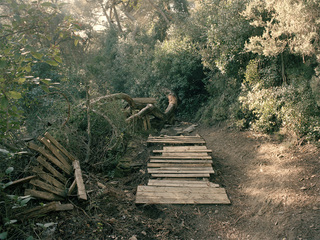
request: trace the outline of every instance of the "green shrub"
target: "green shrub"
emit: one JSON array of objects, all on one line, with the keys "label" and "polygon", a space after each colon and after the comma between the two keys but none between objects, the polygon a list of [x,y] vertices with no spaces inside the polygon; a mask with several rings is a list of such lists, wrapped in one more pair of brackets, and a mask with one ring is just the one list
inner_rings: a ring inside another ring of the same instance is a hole
[{"label": "green shrub", "polygon": [[[242,127],[246,126],[250,126],[253,130],[268,133],[276,132],[283,128],[290,132],[294,133],[300,137],[304,136],[311,140],[318,140],[320,136],[319,127],[320,120],[319,109],[315,108],[316,104],[313,96],[307,83],[299,85],[301,87],[295,87],[292,85],[287,85],[279,87],[274,87],[265,89],[258,83],[250,89],[243,87],[243,90],[239,98],[239,103],[237,108],[240,113],[238,113],[237,117],[233,117],[233,122],[236,127],[243,123]],[[250,123],[246,125],[247,121]]]}]

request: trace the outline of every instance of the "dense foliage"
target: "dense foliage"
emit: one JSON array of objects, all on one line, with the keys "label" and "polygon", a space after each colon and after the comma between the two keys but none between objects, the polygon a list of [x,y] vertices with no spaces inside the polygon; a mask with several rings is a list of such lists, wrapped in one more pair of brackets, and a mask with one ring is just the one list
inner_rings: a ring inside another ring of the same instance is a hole
[{"label": "dense foliage", "polygon": [[62,126],[74,134],[80,134],[86,139],[91,134],[88,125],[90,118],[81,108],[87,100],[111,93],[123,92],[135,97],[157,97],[160,107],[166,107],[165,94],[169,91],[175,92],[179,100],[178,117],[191,120],[199,120],[209,124],[229,119],[233,125],[242,129],[251,127],[256,130],[271,133],[284,129],[301,137],[307,136],[314,140],[318,140],[319,88],[319,3],[315,1],[273,1],[269,0],[233,1],[208,0],[200,1],[171,0],[163,1],[94,1],[90,4],[79,0],[70,9],[70,4],[5,0],[1,3],[0,86],[0,138],[4,141],[12,141],[18,133],[37,135],[50,128],[58,133]]}]

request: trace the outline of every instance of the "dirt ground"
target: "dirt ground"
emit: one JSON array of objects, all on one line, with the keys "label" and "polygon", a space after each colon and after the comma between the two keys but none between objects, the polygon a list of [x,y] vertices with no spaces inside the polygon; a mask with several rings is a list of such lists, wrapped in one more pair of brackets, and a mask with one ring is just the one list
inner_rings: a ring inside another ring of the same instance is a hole
[{"label": "dirt ground", "polygon": [[124,177],[120,178],[110,178],[105,174],[84,172],[84,179],[88,191],[89,200],[85,202],[71,201],[76,206],[74,211],[55,213],[34,221],[42,223],[54,223],[50,228],[44,229],[35,224],[34,228],[29,234],[36,236],[40,239],[106,239],[147,240],[156,239],[167,240],[176,239],[187,240],[234,239],[271,240],[278,239],[285,240],[298,239],[315,240],[320,239],[320,156],[319,149],[310,144],[298,145],[288,140],[279,141],[276,137],[272,137],[247,131],[239,132],[223,126],[210,128],[198,127],[195,132],[200,134],[206,141],[208,148],[213,150],[212,154],[215,172],[210,180],[225,187],[232,204],[228,205],[138,205],[134,203],[137,185],[147,184],[146,165],[151,148],[146,146],[145,139],[138,139],[129,149],[126,157],[132,158],[132,163],[137,166]]}]

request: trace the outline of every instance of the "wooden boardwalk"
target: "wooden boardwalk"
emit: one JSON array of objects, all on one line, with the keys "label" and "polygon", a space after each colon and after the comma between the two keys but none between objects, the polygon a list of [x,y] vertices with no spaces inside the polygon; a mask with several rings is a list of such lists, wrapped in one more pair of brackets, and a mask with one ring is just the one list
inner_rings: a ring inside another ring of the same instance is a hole
[{"label": "wooden boardwalk", "polygon": [[147,171],[151,175],[147,186],[138,186],[136,197],[136,204],[146,204],[231,204],[224,188],[220,188],[219,185],[209,182],[210,174],[214,173],[212,166],[211,150],[207,149],[204,139],[198,136],[177,136],[149,137],[147,141],[148,144],[160,144],[164,145],[161,150],[153,150],[153,154],[150,159],[147,165]]}]

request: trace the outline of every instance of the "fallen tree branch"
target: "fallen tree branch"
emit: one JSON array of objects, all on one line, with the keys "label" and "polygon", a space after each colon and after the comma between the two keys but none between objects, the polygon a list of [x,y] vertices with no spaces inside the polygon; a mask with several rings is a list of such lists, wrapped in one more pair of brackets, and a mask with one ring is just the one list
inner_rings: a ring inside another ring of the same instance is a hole
[{"label": "fallen tree branch", "polygon": [[153,104],[149,104],[137,113],[133,115],[126,119],[126,122],[130,122],[137,118],[141,118],[141,117],[145,116],[150,113],[155,109],[155,106]]},{"label": "fallen tree branch", "polygon": [[153,105],[154,104],[149,104],[138,112],[138,113],[135,114],[126,119],[126,122],[130,122],[138,118],[141,118],[147,115],[152,115],[158,119],[159,119],[164,122],[169,121],[173,116],[175,110],[177,106],[177,98],[173,93],[169,93],[168,96],[169,103],[165,112],[163,112],[158,108]]},{"label": "fallen tree branch", "polygon": [[93,104],[99,101],[107,99],[108,100],[118,100],[122,99],[126,101],[130,106],[130,107],[134,108],[135,106],[134,100],[128,95],[124,93],[115,93],[117,94],[113,94],[104,96],[91,100],[90,103]]}]

